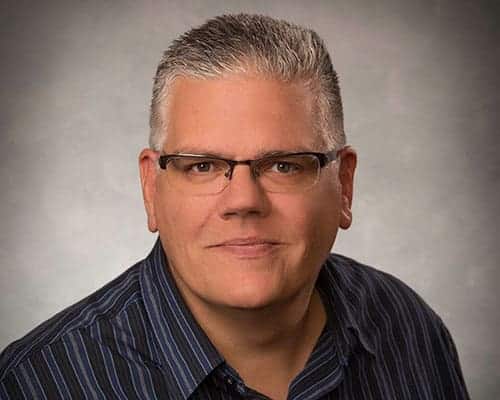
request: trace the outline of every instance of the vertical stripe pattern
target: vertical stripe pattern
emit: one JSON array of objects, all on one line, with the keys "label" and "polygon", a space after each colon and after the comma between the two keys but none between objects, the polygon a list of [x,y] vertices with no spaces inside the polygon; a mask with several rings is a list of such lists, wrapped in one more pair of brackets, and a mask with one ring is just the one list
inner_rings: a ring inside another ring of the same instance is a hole
[{"label": "vertical stripe pattern", "polygon": [[[185,400],[268,399],[264,395],[247,386],[234,369],[226,363],[200,327],[183,301],[170,272],[161,244],[158,239],[150,255],[89,297],[61,312],[6,348],[0,355],[0,399],[166,399]],[[449,332],[441,320],[418,295],[396,278],[343,256],[331,254],[322,267],[316,286],[327,313],[327,323],[304,368],[290,383],[288,400],[403,400],[469,399],[462,374],[455,346]]]}]

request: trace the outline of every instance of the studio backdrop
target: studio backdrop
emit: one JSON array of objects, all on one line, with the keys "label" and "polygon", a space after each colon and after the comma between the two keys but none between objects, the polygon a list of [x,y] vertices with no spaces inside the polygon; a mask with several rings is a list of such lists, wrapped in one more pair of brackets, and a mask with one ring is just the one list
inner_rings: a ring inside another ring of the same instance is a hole
[{"label": "studio backdrop", "polygon": [[499,9],[495,1],[425,0],[223,1],[156,0],[134,1],[3,1],[0,8],[0,348],[29,331],[37,324],[103,285],[149,252],[156,237],[147,231],[140,189],[137,156],[147,144],[149,102],[155,65],[173,37],[217,14],[245,11],[279,17],[314,28],[325,40],[340,77],[348,142],[357,149],[359,158],[354,199],[354,221],[351,230],[341,231],[333,250],[393,274],[412,286],[443,318],[455,340],[472,399],[500,399],[499,300],[498,296],[500,247],[498,236],[500,195],[499,140],[500,99],[499,60]]}]

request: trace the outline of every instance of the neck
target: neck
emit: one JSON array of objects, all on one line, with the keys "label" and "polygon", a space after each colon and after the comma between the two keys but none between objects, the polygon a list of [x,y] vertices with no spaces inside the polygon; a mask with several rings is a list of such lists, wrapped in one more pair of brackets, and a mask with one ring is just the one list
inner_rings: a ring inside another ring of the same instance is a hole
[{"label": "neck", "polygon": [[186,298],[188,305],[196,319],[209,338],[228,363],[239,373],[246,385],[267,395],[274,399],[286,398],[290,382],[303,368],[326,322],[326,315],[318,293],[312,288],[306,293],[302,294],[291,301],[281,304],[276,304],[260,309],[239,309],[217,306],[207,306],[199,302],[193,302]]}]

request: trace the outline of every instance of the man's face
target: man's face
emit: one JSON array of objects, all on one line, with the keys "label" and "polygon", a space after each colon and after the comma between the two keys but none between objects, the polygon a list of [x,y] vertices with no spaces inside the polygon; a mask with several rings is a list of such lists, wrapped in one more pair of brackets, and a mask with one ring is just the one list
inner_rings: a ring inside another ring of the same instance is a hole
[{"label": "man's face", "polygon": [[[322,263],[329,253],[339,226],[346,228],[350,225],[350,205],[352,193],[352,180],[356,159],[354,151],[344,150],[341,161],[333,162],[321,170],[319,182],[304,193],[267,193],[252,176],[247,165],[236,165],[230,184],[221,192],[213,195],[190,195],[169,185],[165,170],[156,169],[157,154],[150,150],[143,150],[140,158],[143,189],[150,230],[158,230],[175,280],[188,303],[246,308],[259,308],[310,294]],[[170,91],[167,134],[163,153],[183,153],[210,154],[237,160],[255,159],[267,152],[326,151],[322,140],[314,131],[313,98],[304,86],[244,75],[233,75],[216,79],[177,78]]]}]

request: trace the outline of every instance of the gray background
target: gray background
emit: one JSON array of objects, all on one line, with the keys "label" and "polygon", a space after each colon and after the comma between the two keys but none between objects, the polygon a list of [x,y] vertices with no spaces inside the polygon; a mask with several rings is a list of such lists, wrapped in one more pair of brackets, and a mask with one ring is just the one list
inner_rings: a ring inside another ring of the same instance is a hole
[{"label": "gray background", "polygon": [[495,2],[455,0],[423,1],[251,1],[147,1],[2,1],[0,8],[0,190],[0,349],[64,307],[85,296],[146,255],[155,240],[146,228],[138,177],[137,155],[147,142],[147,114],[152,76],[161,52],[176,35],[214,15],[225,12],[250,11],[281,17],[315,28],[327,42],[342,81],[348,139],[360,152],[352,230],[342,232],[334,249],[396,275],[414,287],[443,318],[455,339],[470,392],[474,399],[500,398],[500,369],[498,293],[500,244],[497,238],[500,170],[498,158],[500,29],[498,7]]}]

